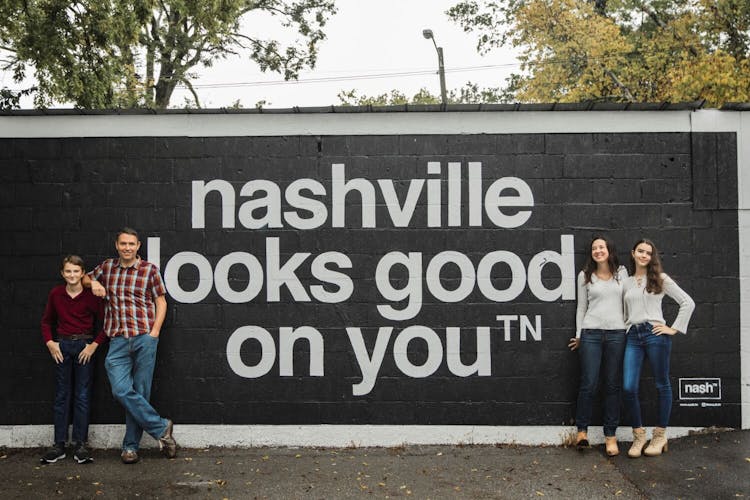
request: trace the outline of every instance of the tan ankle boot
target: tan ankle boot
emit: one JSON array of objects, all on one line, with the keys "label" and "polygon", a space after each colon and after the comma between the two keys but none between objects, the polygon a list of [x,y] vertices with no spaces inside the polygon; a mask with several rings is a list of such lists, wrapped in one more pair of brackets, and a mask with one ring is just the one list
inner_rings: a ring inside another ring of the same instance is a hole
[{"label": "tan ankle boot", "polygon": [[666,428],[655,427],[653,433],[652,439],[649,444],[647,448],[643,451],[646,456],[657,456],[662,454],[662,452],[668,452],[668,442],[665,435]]},{"label": "tan ankle boot", "polygon": [[585,431],[578,431],[576,438],[576,447],[580,450],[587,448],[590,446],[587,436],[587,432]]},{"label": "tan ankle boot", "polygon": [[646,433],[645,428],[633,428],[633,442],[628,452],[628,456],[631,458],[637,458],[641,456],[644,448],[646,444]]},{"label": "tan ankle boot", "polygon": [[616,437],[612,436],[612,437],[605,437],[605,444],[606,454],[611,457],[619,455],[620,451],[618,446]]}]

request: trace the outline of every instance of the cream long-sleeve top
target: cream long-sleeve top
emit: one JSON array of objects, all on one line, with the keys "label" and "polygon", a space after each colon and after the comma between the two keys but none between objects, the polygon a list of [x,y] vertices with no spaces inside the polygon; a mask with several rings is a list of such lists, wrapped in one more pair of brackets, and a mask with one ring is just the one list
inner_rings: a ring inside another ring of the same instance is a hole
[{"label": "cream long-sleeve top", "polygon": [[585,275],[583,271],[578,274],[577,283],[576,338],[580,338],[582,330],[587,329],[618,330],[625,330],[623,303],[623,284],[628,272],[621,266],[617,274],[608,280],[601,280],[592,272],[590,283],[585,283]]},{"label": "cream long-sleeve top", "polygon": [[672,298],[680,307],[676,318],[671,327],[681,333],[686,333],[690,318],[695,308],[695,304],[692,298],[684,291],[666,274],[662,272],[663,286],[663,291],[659,294],[650,293],[646,291],[646,278],[644,277],[640,286],[634,276],[628,278],[623,282],[624,292],[624,301],[625,321],[627,329],[633,325],[647,322],[653,324],[666,324],[663,316],[662,305],[662,299],[666,295]]}]

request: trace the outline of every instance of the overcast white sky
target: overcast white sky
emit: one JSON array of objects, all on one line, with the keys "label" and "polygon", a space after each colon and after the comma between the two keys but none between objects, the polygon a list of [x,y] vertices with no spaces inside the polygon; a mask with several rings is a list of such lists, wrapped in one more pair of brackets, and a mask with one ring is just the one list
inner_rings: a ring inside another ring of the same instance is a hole
[{"label": "overcast white sky", "polygon": [[[263,73],[247,56],[218,61],[213,67],[199,69],[200,78],[194,82],[203,108],[229,107],[239,99],[243,107],[254,107],[257,102],[266,100],[265,107],[278,108],[340,104],[337,94],[343,90],[357,89],[360,95],[377,95],[397,88],[410,97],[424,86],[438,96],[440,91],[437,73],[437,54],[431,41],[423,38],[422,31],[426,27],[433,30],[437,42],[444,50],[447,89],[458,88],[470,80],[484,87],[501,86],[510,73],[519,69],[512,50],[499,49],[481,57],[476,50],[476,35],[464,33],[459,26],[451,22],[445,12],[459,0],[336,0],[338,12],[325,27],[327,38],[319,47],[319,57],[315,69],[303,72],[297,82],[284,82],[282,76],[274,73]],[[283,37],[285,33],[275,32],[267,18],[245,20],[249,30],[264,30],[270,35]],[[171,101],[171,107],[181,107],[189,92],[177,89]],[[0,87],[20,88],[7,73],[0,76]],[[32,107],[29,98],[22,103],[22,107]],[[414,75],[395,75],[404,72],[421,73]]]},{"label": "overcast white sky", "polygon": [[[259,100],[267,100],[266,107],[319,106],[339,104],[337,94],[342,90],[356,89],[366,95],[380,94],[396,88],[411,96],[424,86],[439,96],[439,80],[437,74],[437,54],[431,41],[423,38],[422,31],[426,27],[433,30],[438,45],[443,47],[446,70],[446,85],[448,89],[459,87],[470,80],[484,86],[501,86],[511,71],[518,70],[516,59],[511,50],[496,50],[483,57],[476,52],[476,36],[464,33],[460,27],[450,21],[444,12],[459,0],[337,0],[338,13],[326,24],[327,39],[320,45],[318,62],[314,70],[302,73],[298,82],[285,83],[279,74],[263,74],[254,63],[236,57],[201,72],[202,77],[195,84],[203,107],[228,107],[239,98],[243,107],[253,107]],[[378,75],[421,71],[427,74],[392,76],[364,79],[348,79],[357,76]],[[172,106],[183,104],[186,91],[172,97]],[[213,84],[237,84],[231,87],[215,88]],[[309,81],[313,79],[333,79],[333,81]]]}]

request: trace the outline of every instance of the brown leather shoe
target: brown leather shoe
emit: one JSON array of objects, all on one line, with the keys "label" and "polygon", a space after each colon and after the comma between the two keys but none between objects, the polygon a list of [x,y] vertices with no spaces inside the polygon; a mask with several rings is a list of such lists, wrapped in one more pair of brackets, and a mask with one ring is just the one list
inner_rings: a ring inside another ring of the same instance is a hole
[{"label": "brown leather shoe", "polygon": [[611,457],[617,456],[620,452],[617,441],[616,437],[614,436],[611,437],[605,436],[605,446],[606,454]]},{"label": "brown leather shoe", "polygon": [[577,449],[580,450],[588,449],[590,446],[587,435],[587,431],[577,431],[576,442],[575,444]]},{"label": "brown leather shoe", "polygon": [[167,422],[167,427],[163,436],[159,440],[160,449],[164,455],[168,458],[175,458],[176,456],[177,443],[176,442],[172,435],[173,427],[173,423],[170,419]]},{"label": "brown leather shoe", "polygon": [[139,461],[139,457],[137,451],[133,450],[123,450],[121,454],[121,459],[124,464],[134,464]]}]

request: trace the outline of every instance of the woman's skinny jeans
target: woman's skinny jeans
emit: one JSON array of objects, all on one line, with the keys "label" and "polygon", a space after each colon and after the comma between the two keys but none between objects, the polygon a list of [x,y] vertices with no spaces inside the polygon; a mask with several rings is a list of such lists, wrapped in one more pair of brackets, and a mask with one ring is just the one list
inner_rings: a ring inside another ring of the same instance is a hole
[{"label": "woman's skinny jeans", "polygon": [[667,428],[669,421],[672,403],[672,390],[669,375],[669,369],[672,339],[670,335],[654,335],[651,323],[640,323],[632,326],[628,329],[623,368],[623,398],[626,414],[633,428],[639,428],[643,426],[639,397],[639,383],[644,357],[648,358],[658,394],[658,415],[657,426]]},{"label": "woman's skinny jeans", "polygon": [[603,426],[605,436],[611,437],[615,435],[619,420],[620,408],[620,391],[622,376],[623,353],[625,346],[625,330],[584,329],[581,333],[579,350],[581,363],[581,379],[577,401],[576,422],[577,428],[582,431],[586,430],[590,423],[594,396],[596,395],[599,384],[600,372],[603,371],[605,394],[603,410]]}]

